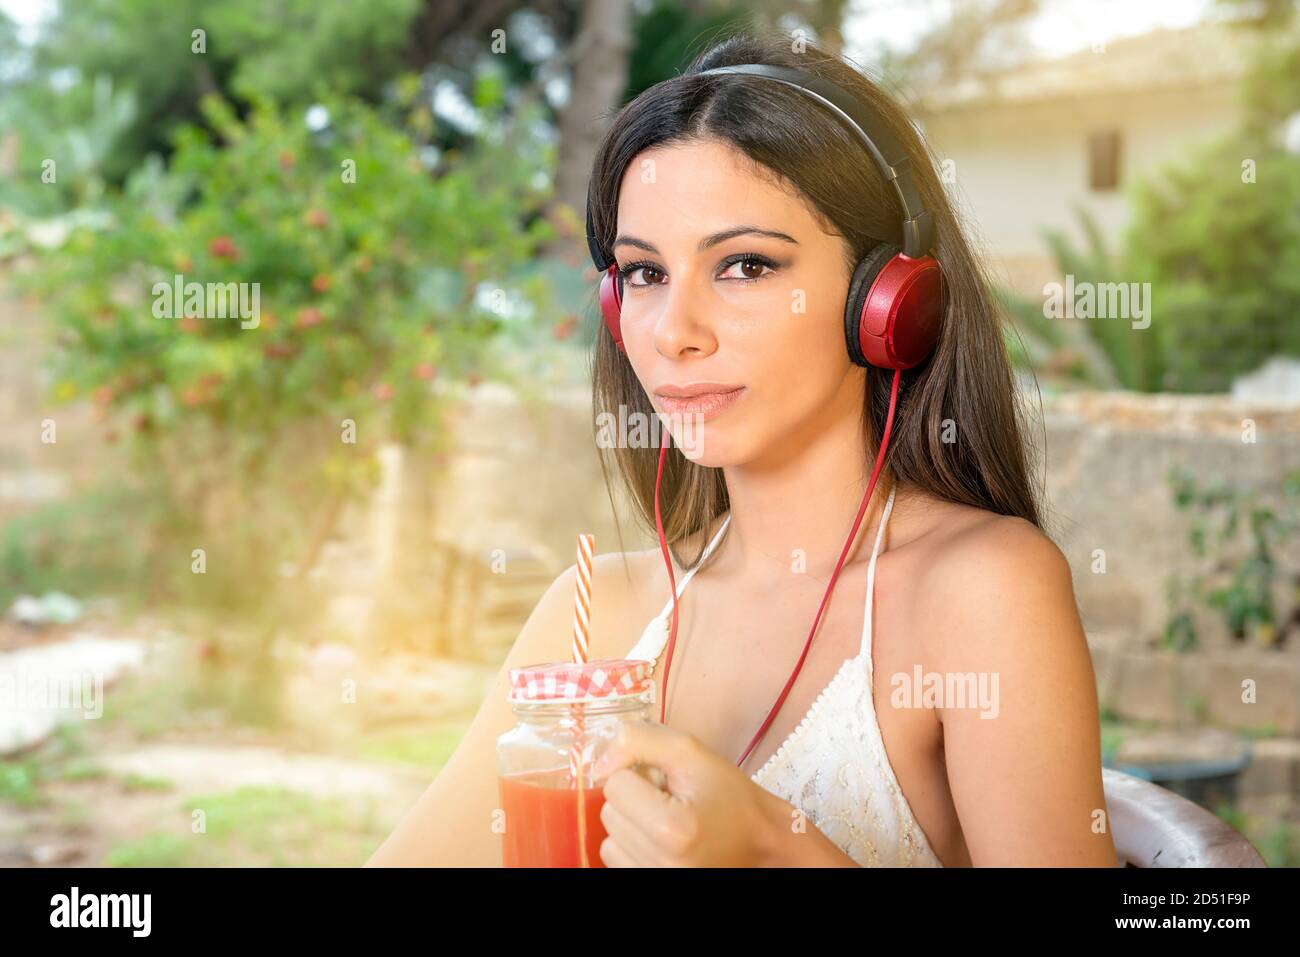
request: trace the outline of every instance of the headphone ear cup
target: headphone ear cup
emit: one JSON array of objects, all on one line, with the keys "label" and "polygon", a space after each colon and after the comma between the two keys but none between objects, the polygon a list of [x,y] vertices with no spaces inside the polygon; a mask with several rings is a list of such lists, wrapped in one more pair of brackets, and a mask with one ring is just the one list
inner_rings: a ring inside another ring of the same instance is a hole
[{"label": "headphone ear cup", "polygon": [[931,256],[912,258],[900,253],[884,264],[868,292],[862,314],[861,347],[866,358],[874,365],[889,369],[906,370],[921,364],[931,353],[937,343],[945,306],[945,289],[940,264]]},{"label": "headphone ear cup", "polygon": [[863,315],[868,293],[886,263],[901,251],[899,247],[884,243],[870,251],[857,265],[851,278],[847,294],[844,318],[846,344],[850,358],[857,365],[867,367],[872,365],[862,348],[862,335]]},{"label": "headphone ear cup", "polygon": [[616,263],[610,266],[600,281],[599,298],[602,315],[605,324],[620,351],[625,351],[622,339],[620,319],[623,282]]},{"label": "headphone ear cup", "polygon": [[937,341],[945,303],[945,292],[941,267],[933,257],[924,256],[913,259],[902,253],[898,247],[885,245],[874,250],[855,269],[846,306],[845,326],[850,356],[856,364],[903,371],[920,364],[930,355]]}]

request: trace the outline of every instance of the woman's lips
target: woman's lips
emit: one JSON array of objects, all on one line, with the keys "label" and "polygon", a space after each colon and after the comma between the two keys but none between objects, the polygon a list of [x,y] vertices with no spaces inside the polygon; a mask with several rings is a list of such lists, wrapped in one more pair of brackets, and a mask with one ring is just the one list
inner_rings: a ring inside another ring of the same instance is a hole
[{"label": "woman's lips", "polygon": [[713,417],[735,404],[742,396],[746,388],[742,386],[730,391],[702,393],[686,397],[677,397],[655,394],[663,411],[669,414],[680,414],[701,415],[705,418]]}]

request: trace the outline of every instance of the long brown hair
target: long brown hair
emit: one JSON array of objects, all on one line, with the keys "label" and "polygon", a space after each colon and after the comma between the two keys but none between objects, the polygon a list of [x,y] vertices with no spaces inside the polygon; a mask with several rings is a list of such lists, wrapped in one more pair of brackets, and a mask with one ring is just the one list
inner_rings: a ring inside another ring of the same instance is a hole
[{"label": "long brown hair", "polygon": [[[1026,444],[1000,317],[979,260],[972,253],[935,172],[935,157],[896,101],[846,60],[806,43],[795,53],[788,36],[740,33],[699,54],[683,74],[645,90],[619,112],[602,140],[592,171],[590,189],[594,234],[602,249],[609,251],[615,235],[618,192],[627,165],[644,150],[697,138],[721,139],[801,189],[823,221],[846,239],[846,271],[882,241],[900,244],[901,215],[897,199],[860,143],[836,118],[798,91],[762,78],[730,75],[694,76],[705,69],[746,62],[786,66],[823,76],[873,107],[908,151],[924,206],[936,222],[936,240],[931,252],[944,268],[948,300],[936,349],[925,363],[903,373],[882,488],[892,484],[924,490],[937,498],[1023,518],[1041,527],[1037,498],[1028,478]],[[665,460],[661,504],[666,539],[671,545],[707,527],[730,506],[722,469],[696,465],[674,445]],[[654,409],[629,362],[600,322],[591,357],[594,417],[624,408],[654,422]],[[609,491],[611,459],[646,528],[655,535],[654,490],[659,448],[600,448],[600,462]],[[888,409],[893,373],[867,369],[863,422],[872,462]],[[672,552],[683,568],[699,563],[704,540],[688,563]]]}]

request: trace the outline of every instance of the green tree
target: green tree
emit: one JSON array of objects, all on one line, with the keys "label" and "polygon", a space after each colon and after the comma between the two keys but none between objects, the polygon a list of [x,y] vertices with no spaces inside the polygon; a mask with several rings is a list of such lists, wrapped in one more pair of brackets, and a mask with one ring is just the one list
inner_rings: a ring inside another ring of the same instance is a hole
[{"label": "green tree", "polygon": [[1142,183],[1133,195],[1133,214],[1126,244],[1135,277],[1153,283],[1153,322],[1149,331],[1155,334],[1159,355],[1150,375],[1133,380],[1136,387],[1191,391],[1212,391],[1227,388],[1233,377],[1249,370],[1274,354],[1300,355],[1300,324],[1294,320],[1300,309],[1300,158],[1266,139],[1234,136],[1198,150],[1192,159]]},{"label": "green tree", "polygon": [[104,74],[138,98],[138,116],[121,138],[107,174],[119,182],[150,152],[166,153],[178,127],[201,120],[200,98],[217,92],[237,103],[261,95],[295,106],[311,100],[320,89],[374,100],[385,83],[401,73],[410,24],[420,10],[420,0],[371,0],[363,4],[286,0],[271,5],[258,0],[224,0],[215,4],[193,0],[82,0],[61,4],[35,50],[36,81],[59,76],[79,85]]},{"label": "green tree", "polygon": [[[301,583],[343,502],[367,488],[375,472],[377,448],[388,439],[431,452],[442,448],[442,422],[459,381],[509,374],[498,365],[493,345],[500,335],[526,336],[549,305],[549,281],[533,267],[533,252],[550,233],[545,221],[528,213],[543,204],[548,149],[533,141],[537,104],[521,107],[513,123],[484,82],[478,104],[491,121],[479,147],[458,156],[434,155],[421,143],[429,125],[425,106],[412,103],[413,136],[355,100],[328,101],[328,124],[311,130],[298,115],[263,102],[242,119],[220,98],[204,102],[208,131],[192,126],[180,132],[171,168],[159,177],[133,176],[107,230],[81,229],[42,262],[37,283],[60,329],[55,398],[92,397],[108,427],[130,438],[141,479],[155,483],[162,503],[151,520],[164,568],[188,570],[188,555],[196,540],[207,548],[207,574],[168,576],[173,598],[258,617],[283,615],[285,569]],[[186,201],[172,210],[159,198],[185,193]]]}]

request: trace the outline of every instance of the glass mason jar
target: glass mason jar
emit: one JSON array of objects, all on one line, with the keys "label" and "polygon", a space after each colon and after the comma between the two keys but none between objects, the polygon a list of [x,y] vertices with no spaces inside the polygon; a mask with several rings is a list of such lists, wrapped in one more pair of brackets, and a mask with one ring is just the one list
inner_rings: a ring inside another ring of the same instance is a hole
[{"label": "glass mason jar", "polygon": [[654,692],[651,662],[637,659],[604,659],[583,663],[554,663],[511,669],[510,701],[517,724],[498,738],[496,750],[500,800],[504,814],[503,863],[505,867],[602,867],[598,849],[607,834],[600,820],[604,780],[593,777],[592,766],[606,753],[622,722],[649,721]]}]

